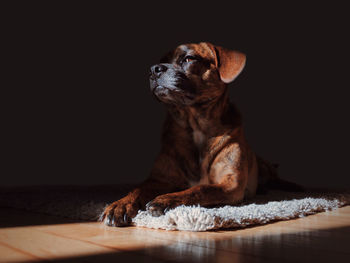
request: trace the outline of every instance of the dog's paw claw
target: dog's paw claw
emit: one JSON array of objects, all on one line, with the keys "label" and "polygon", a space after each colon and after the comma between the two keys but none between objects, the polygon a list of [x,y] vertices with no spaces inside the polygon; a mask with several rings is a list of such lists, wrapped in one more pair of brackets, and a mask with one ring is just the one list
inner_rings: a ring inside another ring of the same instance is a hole
[{"label": "dog's paw claw", "polygon": [[148,210],[152,203],[152,201],[150,201],[146,204],[145,208],[146,206],[146,210]]},{"label": "dog's paw claw", "polygon": [[110,226],[119,227],[126,226],[130,225],[132,221],[131,219],[136,215],[139,208],[139,206],[134,203],[129,203],[121,202],[117,201],[107,207],[106,208],[104,212],[101,216],[100,219],[105,225]]},{"label": "dog's paw claw", "polygon": [[166,212],[170,210],[170,208],[159,203],[155,202],[149,202],[146,206],[146,210],[153,216],[158,217],[165,214]]},{"label": "dog's paw claw", "polygon": [[131,220],[127,214],[125,213],[123,218],[125,226],[126,225],[127,225],[131,223]]},{"label": "dog's paw claw", "polygon": [[114,226],[114,222],[115,223],[113,214],[110,213],[104,216],[104,218],[103,223],[108,226]]}]

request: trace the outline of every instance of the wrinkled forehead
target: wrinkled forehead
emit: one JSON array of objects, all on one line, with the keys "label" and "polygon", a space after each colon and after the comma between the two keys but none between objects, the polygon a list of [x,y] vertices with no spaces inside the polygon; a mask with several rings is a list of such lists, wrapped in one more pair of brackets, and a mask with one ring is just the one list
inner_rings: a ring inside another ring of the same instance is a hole
[{"label": "wrinkled forehead", "polygon": [[184,44],[179,46],[164,57],[163,60],[167,60],[167,62],[174,62],[178,60],[180,58],[187,56],[198,56],[204,59],[206,59],[214,63],[215,61],[215,52],[207,43],[203,43],[195,44],[192,43],[188,44]]}]

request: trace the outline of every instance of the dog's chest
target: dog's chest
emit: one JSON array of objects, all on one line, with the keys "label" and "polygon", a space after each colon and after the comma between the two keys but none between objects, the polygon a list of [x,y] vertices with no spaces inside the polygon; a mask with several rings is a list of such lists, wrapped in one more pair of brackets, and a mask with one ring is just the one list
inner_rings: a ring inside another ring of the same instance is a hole
[{"label": "dog's chest", "polygon": [[211,166],[215,158],[227,141],[231,138],[230,135],[225,135],[210,137],[203,132],[198,130],[193,130],[193,144],[197,149],[198,155],[198,159],[195,160],[197,169],[195,173],[198,176],[191,178],[189,182],[190,186],[194,186],[200,184],[207,184],[211,182],[210,175],[212,170]]},{"label": "dog's chest", "polygon": [[200,150],[202,149],[205,143],[206,138],[203,132],[199,130],[194,130],[192,136],[193,136],[193,140],[196,147]]},{"label": "dog's chest", "polygon": [[189,184],[190,186],[194,186],[200,184],[204,184],[208,183],[208,179],[206,169],[207,171],[207,166],[205,150],[207,145],[207,138],[205,134],[200,130],[194,129],[192,133],[192,138],[193,144],[196,149],[196,152],[198,152],[198,158],[195,159],[196,164],[197,170],[193,173],[198,175],[194,177],[193,177],[189,180]]}]

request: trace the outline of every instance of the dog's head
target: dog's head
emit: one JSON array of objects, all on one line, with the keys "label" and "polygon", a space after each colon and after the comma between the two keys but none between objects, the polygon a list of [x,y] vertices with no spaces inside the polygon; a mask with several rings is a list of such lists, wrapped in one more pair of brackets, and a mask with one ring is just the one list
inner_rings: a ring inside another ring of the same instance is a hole
[{"label": "dog's head", "polygon": [[226,84],[231,82],[237,77],[244,67],[246,58],[245,55],[237,51],[230,50],[205,42],[197,44],[189,44],[181,45],[171,51],[161,59],[161,63],[151,67],[150,74],[150,86],[151,90],[158,99],[165,103],[180,105],[188,105],[203,104],[221,96],[225,90]]}]

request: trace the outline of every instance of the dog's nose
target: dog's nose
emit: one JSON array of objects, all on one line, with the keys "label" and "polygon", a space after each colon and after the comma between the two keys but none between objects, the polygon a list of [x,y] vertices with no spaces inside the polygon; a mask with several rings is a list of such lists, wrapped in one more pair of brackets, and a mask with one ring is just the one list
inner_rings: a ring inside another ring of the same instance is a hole
[{"label": "dog's nose", "polygon": [[164,72],[168,69],[165,65],[161,64],[158,64],[151,67],[151,74],[158,77]]}]

